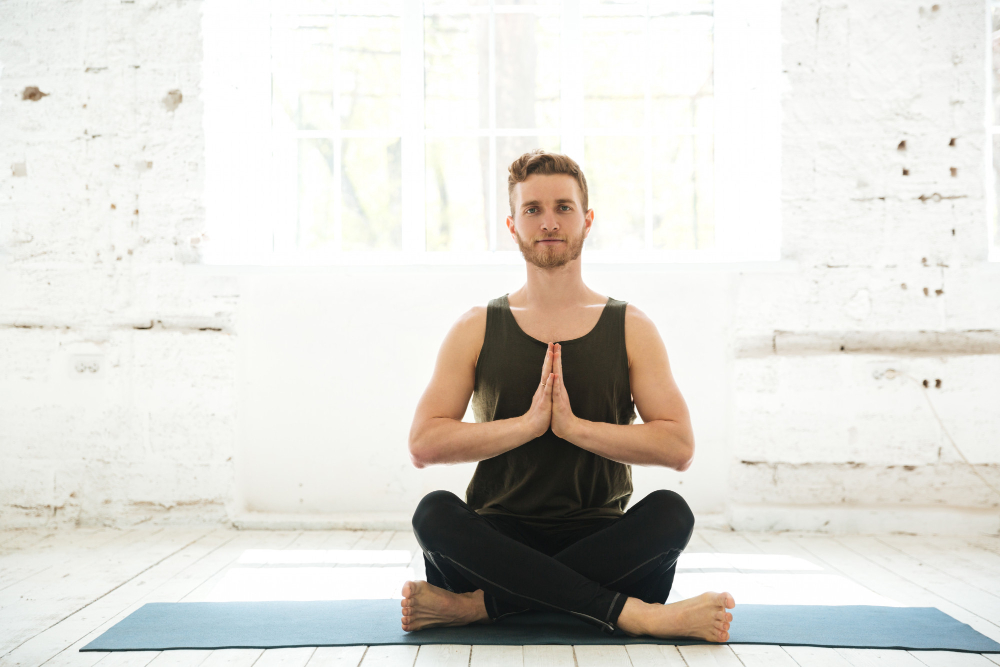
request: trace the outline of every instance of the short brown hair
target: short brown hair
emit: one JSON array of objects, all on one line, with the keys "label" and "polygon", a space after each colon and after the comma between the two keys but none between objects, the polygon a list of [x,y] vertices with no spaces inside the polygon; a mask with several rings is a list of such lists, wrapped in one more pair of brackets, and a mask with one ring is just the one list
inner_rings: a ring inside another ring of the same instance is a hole
[{"label": "short brown hair", "polygon": [[542,149],[535,149],[520,156],[509,166],[508,189],[509,202],[512,217],[514,213],[513,193],[515,185],[524,181],[532,174],[566,174],[571,176],[576,180],[580,190],[582,199],[581,204],[584,212],[588,211],[588,189],[586,179],[580,167],[573,159],[566,155],[548,152]]}]

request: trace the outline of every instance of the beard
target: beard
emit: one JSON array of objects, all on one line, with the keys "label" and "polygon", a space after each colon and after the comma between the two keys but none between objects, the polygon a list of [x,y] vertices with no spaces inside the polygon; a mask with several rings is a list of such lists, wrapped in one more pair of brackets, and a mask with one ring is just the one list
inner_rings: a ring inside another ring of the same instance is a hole
[{"label": "beard", "polygon": [[[583,232],[575,238],[557,235],[549,236],[541,236],[526,243],[515,230],[515,238],[522,255],[527,262],[541,269],[550,269],[560,267],[580,257],[585,238]],[[561,239],[565,244],[551,246],[537,245],[536,241],[550,238]]]}]

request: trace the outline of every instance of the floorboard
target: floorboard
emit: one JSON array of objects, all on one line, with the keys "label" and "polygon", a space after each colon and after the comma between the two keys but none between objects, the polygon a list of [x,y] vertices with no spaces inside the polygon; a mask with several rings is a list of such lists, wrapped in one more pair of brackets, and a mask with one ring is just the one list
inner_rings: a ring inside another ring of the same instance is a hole
[{"label": "floorboard", "polygon": [[[416,577],[423,577],[423,557],[411,531],[242,531],[210,527],[143,527],[127,529],[0,530],[0,667],[88,667],[196,665],[207,667],[430,667],[661,667],[752,667],[986,667],[1000,665],[999,656],[936,651],[892,651],[743,645],[721,646],[481,646],[447,645],[248,650],[79,653],[80,648],[145,603],[156,601],[201,601],[213,599],[227,575],[238,568],[297,567],[307,551],[404,551]],[[906,605],[935,606],[1000,642],[1000,540],[992,537],[836,536],[696,530],[686,553],[719,554],[709,568],[682,568],[675,582],[675,592],[700,593],[699,585],[715,574],[736,573],[746,581],[764,581],[777,570],[767,564],[767,556],[782,557],[779,567],[819,567],[813,572],[839,576],[873,593]],[[267,564],[253,554],[260,551],[289,551],[288,558],[275,554]],[[326,566],[330,567],[366,566],[360,562]],[[743,558],[728,559],[726,554],[742,554]]]},{"label": "floorboard", "polygon": [[474,645],[471,650],[469,667],[524,667],[524,652],[522,646]]},{"label": "floorboard", "polygon": [[364,657],[367,647],[363,646],[350,646],[348,647],[319,647],[313,654],[306,667],[358,667]]},{"label": "floorboard", "polygon": [[731,644],[730,646],[741,662],[746,667],[798,667],[796,662],[781,646],[773,645],[763,645]]}]

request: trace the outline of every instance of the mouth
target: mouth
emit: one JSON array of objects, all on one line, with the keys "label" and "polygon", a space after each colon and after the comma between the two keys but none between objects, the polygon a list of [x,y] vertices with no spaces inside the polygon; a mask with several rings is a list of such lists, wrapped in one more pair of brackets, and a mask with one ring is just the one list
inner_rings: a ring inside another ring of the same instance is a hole
[{"label": "mouth", "polygon": [[544,239],[536,242],[543,245],[555,245],[564,242],[560,239]]}]

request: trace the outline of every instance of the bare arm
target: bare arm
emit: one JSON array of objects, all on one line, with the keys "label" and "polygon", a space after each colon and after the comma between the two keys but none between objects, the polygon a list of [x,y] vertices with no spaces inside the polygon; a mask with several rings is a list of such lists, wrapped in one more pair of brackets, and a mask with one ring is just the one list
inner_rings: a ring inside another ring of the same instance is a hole
[{"label": "bare arm", "polygon": [[609,459],[628,464],[663,466],[683,471],[690,467],[694,452],[694,439],[687,406],[672,376],[665,347],[652,321],[634,306],[628,305],[626,312],[626,346],[628,351],[630,382],[634,403],[644,423],[637,425],[621,425],[589,421],[573,416],[568,396],[562,382],[561,351],[557,349],[554,365],[556,376],[553,398],[552,428],[556,435],[582,448]]},{"label": "bare arm", "polygon": [[485,460],[515,448],[541,435],[548,429],[551,415],[551,399],[553,384],[550,380],[553,352],[547,353],[538,387],[528,412],[520,417],[481,423],[466,423],[462,420],[474,389],[476,363],[484,341],[486,322],[486,308],[477,307],[464,314],[450,330],[441,346],[431,380],[417,406],[409,437],[409,449],[412,463],[418,468],[434,464],[447,464]]}]

